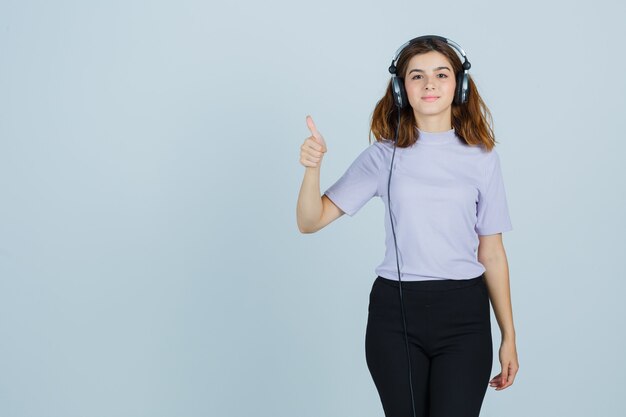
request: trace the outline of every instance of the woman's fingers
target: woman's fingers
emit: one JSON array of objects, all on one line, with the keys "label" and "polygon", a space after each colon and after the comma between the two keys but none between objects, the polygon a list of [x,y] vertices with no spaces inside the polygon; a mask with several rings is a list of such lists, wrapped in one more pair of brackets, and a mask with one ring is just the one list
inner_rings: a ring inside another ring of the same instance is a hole
[{"label": "woman's fingers", "polygon": [[517,371],[518,370],[511,366],[512,365],[507,365],[507,367],[503,368],[502,372],[491,379],[489,383],[490,387],[495,387],[496,390],[501,390],[506,388],[512,385],[514,381]]},{"label": "woman's fingers", "polygon": [[505,388],[506,385],[507,387],[508,380],[508,376],[509,372],[508,371],[508,362],[503,368],[501,374],[502,374],[500,382],[500,385],[499,389],[501,389]]},{"label": "woman's fingers", "polygon": [[499,374],[493,378],[490,382],[489,385],[492,387],[496,388],[496,390],[501,390],[504,384],[504,379],[502,378],[502,374]]},{"label": "woman's fingers", "polygon": [[491,386],[495,386],[497,390],[501,390],[511,385],[512,385],[519,367],[519,363],[517,357],[515,342],[510,340],[503,340],[499,352],[499,357],[502,370],[500,374],[493,379],[490,383]]},{"label": "woman's fingers", "polygon": [[326,151],[326,146],[325,141],[315,125],[311,116],[307,115],[306,119],[307,125],[312,135],[305,140],[301,147],[300,158],[300,163],[306,167],[319,167],[324,154]]},{"label": "woman's fingers", "polygon": [[503,389],[512,385],[514,381],[517,371],[517,370],[513,364],[511,362],[507,368],[508,370],[506,378],[504,381],[504,385],[500,388]]},{"label": "woman's fingers", "polygon": [[320,145],[311,137],[305,139],[304,143],[302,144],[301,149],[309,154],[314,156],[319,157],[323,156],[323,152],[321,152],[321,145]]}]

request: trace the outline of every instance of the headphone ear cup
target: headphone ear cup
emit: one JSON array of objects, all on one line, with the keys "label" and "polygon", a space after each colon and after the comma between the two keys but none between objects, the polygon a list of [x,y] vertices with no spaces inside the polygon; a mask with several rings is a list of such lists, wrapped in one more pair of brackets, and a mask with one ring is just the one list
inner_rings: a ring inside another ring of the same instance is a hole
[{"label": "headphone ear cup", "polygon": [[457,77],[457,82],[455,92],[455,96],[454,100],[455,104],[464,104],[468,102],[469,94],[469,79],[464,70]]},{"label": "headphone ear cup", "polygon": [[393,76],[391,81],[392,83],[392,93],[395,105],[400,109],[402,109],[407,106],[408,102],[406,91],[404,87],[404,81],[402,77]]}]

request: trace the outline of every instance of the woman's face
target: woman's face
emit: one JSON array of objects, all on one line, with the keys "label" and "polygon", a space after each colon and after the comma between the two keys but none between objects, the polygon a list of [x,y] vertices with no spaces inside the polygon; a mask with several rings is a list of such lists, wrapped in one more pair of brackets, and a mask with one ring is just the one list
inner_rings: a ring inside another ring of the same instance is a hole
[{"label": "woman's face", "polygon": [[431,51],[426,53],[415,55],[409,61],[404,78],[404,83],[408,100],[419,123],[420,119],[429,118],[440,116],[446,120],[451,120],[451,107],[454,97],[456,82],[452,66],[444,55],[436,51]]}]

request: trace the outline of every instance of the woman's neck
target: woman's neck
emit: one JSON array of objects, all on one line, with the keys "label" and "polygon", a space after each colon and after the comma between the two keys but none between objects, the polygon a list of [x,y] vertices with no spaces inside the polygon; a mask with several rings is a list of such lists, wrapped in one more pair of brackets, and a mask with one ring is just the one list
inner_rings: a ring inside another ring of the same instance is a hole
[{"label": "woman's neck", "polygon": [[444,132],[449,131],[452,127],[451,118],[449,114],[444,115],[436,115],[425,117],[422,115],[415,115],[417,126],[421,131],[434,133],[439,132]]}]

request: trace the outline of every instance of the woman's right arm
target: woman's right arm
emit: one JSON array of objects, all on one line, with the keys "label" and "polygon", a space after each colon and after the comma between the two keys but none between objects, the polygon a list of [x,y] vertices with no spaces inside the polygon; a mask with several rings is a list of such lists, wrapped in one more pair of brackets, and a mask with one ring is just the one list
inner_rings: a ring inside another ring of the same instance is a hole
[{"label": "woman's right arm", "polygon": [[307,125],[312,134],[310,137],[306,138],[301,148],[301,153],[300,162],[305,168],[305,172],[298,199],[297,206],[297,221],[298,227],[301,233],[313,233],[321,229],[344,214],[326,195],[320,196],[320,168],[322,159],[324,154],[327,150],[325,142],[322,136],[317,130],[311,117],[307,115]]}]

